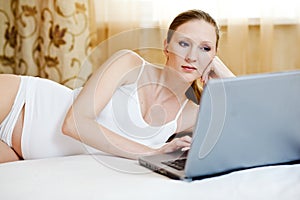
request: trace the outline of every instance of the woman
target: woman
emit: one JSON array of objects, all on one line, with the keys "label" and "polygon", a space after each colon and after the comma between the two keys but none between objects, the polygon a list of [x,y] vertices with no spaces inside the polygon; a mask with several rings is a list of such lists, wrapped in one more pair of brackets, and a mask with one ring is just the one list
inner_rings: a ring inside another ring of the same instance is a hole
[{"label": "woman", "polygon": [[[167,37],[164,44],[164,53],[167,59],[165,67],[161,68],[150,63],[131,51],[124,50],[116,53],[100,68],[93,74],[82,89],[78,89],[73,91],[52,81],[38,78],[12,75],[0,75],[0,139],[0,163],[22,159],[29,159],[89,153],[100,151],[127,158],[135,159],[142,155],[147,155],[170,152],[180,149],[189,149],[191,138],[187,136],[175,139],[170,142],[165,143],[172,134],[187,130],[191,130],[195,123],[198,105],[186,98],[185,92],[192,85],[199,99],[201,92],[198,81],[205,85],[210,78],[222,78],[235,76],[216,56],[219,37],[219,31],[216,23],[210,15],[200,10],[191,10],[179,14],[170,25]],[[10,89],[6,89],[3,85],[9,85]]]}]

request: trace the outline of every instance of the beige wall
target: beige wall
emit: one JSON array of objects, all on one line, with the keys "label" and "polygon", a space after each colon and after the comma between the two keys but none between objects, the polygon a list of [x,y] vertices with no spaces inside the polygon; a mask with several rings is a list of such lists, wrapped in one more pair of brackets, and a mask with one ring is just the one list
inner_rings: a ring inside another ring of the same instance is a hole
[{"label": "beige wall", "polygon": [[300,44],[300,36],[299,27],[296,25],[276,25],[268,27],[267,30],[262,30],[258,24],[246,27],[237,27],[236,30],[228,30],[228,27],[224,26],[221,29],[223,33],[221,37],[219,52],[219,55],[228,66],[230,66],[236,74],[248,74],[264,72],[272,72],[288,70],[300,69],[300,60],[299,58],[300,52],[299,48]]},{"label": "beige wall", "polygon": [[[300,44],[300,28],[296,25],[267,25],[262,26],[256,25],[246,25],[239,25],[221,26],[221,36],[219,46],[218,55],[233,71],[237,75],[271,72],[300,69],[300,52],[299,48]],[[136,51],[149,61],[159,64],[164,64],[165,60],[162,50],[166,33],[166,29],[157,28],[145,29],[135,29],[131,27],[124,27],[118,30],[117,25],[108,25],[114,32],[108,32],[98,26],[98,32],[99,44],[95,51],[95,59],[99,61],[96,67],[100,65],[107,57],[119,49],[128,48]]]}]

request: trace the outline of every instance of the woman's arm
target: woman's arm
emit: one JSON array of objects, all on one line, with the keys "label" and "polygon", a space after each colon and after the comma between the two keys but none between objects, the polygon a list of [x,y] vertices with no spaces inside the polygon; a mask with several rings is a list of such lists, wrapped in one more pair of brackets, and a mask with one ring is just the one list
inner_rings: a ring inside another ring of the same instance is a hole
[{"label": "woman's arm", "polygon": [[222,78],[235,77],[235,76],[230,70],[222,61],[218,56],[215,56],[211,63],[207,66],[202,75],[202,82],[204,82],[206,84],[210,78]]},{"label": "woman's arm", "polygon": [[148,155],[173,151],[177,149],[188,145],[183,139],[172,142],[159,149],[153,149],[147,146],[134,142],[115,133],[102,126],[96,122],[96,117],[102,110],[110,100],[115,91],[120,85],[129,83],[136,79],[136,76],[132,76],[134,70],[141,66],[142,62],[141,58],[131,51],[121,51],[114,55],[100,68],[93,74],[86,84],[69,110],[64,121],[62,129],[63,133],[88,145],[102,151],[115,155],[128,158],[136,159],[142,155]]}]

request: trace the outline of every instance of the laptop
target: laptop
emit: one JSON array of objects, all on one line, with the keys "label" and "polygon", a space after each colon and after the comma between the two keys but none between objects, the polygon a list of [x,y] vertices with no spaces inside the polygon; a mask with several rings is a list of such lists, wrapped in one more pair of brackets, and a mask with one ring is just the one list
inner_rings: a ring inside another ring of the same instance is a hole
[{"label": "laptop", "polygon": [[238,170],[247,169],[257,167],[284,164],[300,163],[300,71],[294,71],[270,73],[250,75],[224,79],[214,79],[210,80],[204,89],[199,108],[197,120],[192,135],[192,142],[189,152],[178,151],[166,154],[140,157],[138,160],[140,165],[144,166],[154,171],[174,179],[189,181],[226,174]]}]

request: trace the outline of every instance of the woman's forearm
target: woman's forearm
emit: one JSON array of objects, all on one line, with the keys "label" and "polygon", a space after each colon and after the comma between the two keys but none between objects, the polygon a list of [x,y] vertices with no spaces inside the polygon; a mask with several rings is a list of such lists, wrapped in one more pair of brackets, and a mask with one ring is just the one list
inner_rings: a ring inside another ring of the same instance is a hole
[{"label": "woman's forearm", "polygon": [[136,159],[143,155],[152,155],[158,153],[160,149],[154,149],[144,145],[138,143],[123,137],[98,124],[95,120],[90,119],[78,116],[76,118],[68,116],[63,125],[62,132],[67,135],[87,145],[97,149],[104,152],[112,154],[118,156],[132,159]]}]

